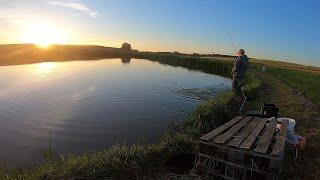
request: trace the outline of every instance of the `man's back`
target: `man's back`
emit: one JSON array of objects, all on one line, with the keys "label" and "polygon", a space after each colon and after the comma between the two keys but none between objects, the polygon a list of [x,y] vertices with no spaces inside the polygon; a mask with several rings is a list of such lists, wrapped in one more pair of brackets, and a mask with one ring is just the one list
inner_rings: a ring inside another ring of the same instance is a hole
[{"label": "man's back", "polygon": [[247,56],[245,55],[241,55],[243,56],[240,56],[236,59],[233,67],[232,72],[234,78],[239,78],[241,79],[245,78],[246,73],[249,65],[249,61]]}]

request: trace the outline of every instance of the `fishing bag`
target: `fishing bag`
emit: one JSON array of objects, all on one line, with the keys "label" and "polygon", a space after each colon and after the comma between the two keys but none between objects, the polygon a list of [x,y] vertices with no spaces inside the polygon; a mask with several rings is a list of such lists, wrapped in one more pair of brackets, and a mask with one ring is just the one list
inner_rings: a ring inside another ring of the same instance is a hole
[{"label": "fishing bag", "polygon": [[273,117],[277,118],[278,117],[279,109],[275,104],[273,104],[263,103],[260,110],[260,117],[269,118]]}]

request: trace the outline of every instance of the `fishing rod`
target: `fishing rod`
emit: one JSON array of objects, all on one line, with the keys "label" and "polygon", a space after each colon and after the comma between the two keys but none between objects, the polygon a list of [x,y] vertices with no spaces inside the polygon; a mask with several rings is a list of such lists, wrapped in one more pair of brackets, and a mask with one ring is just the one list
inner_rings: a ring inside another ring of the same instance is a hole
[{"label": "fishing rod", "polygon": [[236,47],[234,41],[229,31],[227,33],[231,41],[233,47],[235,51],[235,54],[237,52],[239,45],[239,43]]},{"label": "fishing rod", "polygon": [[[244,99],[241,106],[239,110],[239,112],[241,112],[246,102],[248,97],[245,95],[244,91],[244,87],[242,87],[240,91],[241,91],[241,93],[244,98]],[[239,44],[236,46],[238,47],[236,47],[233,39],[229,31],[227,32],[231,41],[232,45],[235,50],[235,52],[236,54],[239,46]]]}]

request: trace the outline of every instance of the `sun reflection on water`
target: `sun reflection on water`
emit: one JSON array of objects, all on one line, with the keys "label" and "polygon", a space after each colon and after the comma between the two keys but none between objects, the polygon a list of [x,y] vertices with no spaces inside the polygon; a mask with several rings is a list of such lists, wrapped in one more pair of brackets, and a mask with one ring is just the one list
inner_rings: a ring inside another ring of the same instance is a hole
[{"label": "sun reflection on water", "polygon": [[57,63],[51,62],[45,62],[37,64],[36,65],[36,70],[39,75],[46,76],[50,74],[56,69],[57,65]]}]

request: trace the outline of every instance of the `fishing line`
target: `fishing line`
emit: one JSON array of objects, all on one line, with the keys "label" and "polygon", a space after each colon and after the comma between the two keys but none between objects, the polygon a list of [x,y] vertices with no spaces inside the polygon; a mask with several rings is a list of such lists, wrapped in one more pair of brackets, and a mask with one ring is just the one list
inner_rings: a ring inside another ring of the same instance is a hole
[{"label": "fishing line", "polygon": [[235,51],[235,54],[237,52],[239,45],[239,43],[236,47],[234,41],[229,31],[227,33],[231,41],[233,47]]},{"label": "fishing line", "polygon": [[[136,99],[131,101],[147,101],[155,103],[167,108],[175,110],[189,115],[192,115],[192,113],[188,112],[177,107],[173,106],[163,103],[162,103],[159,101],[144,97],[139,97]],[[119,92],[122,94],[128,96],[130,96],[130,94],[127,94],[123,92]]]},{"label": "fishing line", "polygon": [[191,115],[193,114],[191,113],[181,109],[174,106],[171,106],[167,104],[162,103],[159,101],[158,101],[151,99],[142,97],[143,100],[144,98],[144,100],[159,104],[160,105],[168,108],[173,109],[186,114]]},{"label": "fishing line", "polygon": [[169,82],[169,83],[178,87],[188,93],[191,94],[195,95],[195,96],[204,101],[209,102],[209,100],[193,92],[188,89],[185,88],[180,85],[177,84],[177,83],[169,81],[168,79],[167,82]]},{"label": "fishing line", "polygon": [[191,91],[189,91],[189,90],[185,88],[180,85],[179,85],[176,83],[172,82],[168,80],[168,82],[180,88],[188,93],[192,94],[204,101],[205,101],[225,111],[227,111],[227,109],[215,103],[214,102],[207,99]]},{"label": "fishing line", "polygon": [[[160,84],[161,87],[159,88],[168,88],[166,89],[168,90],[163,92],[168,92],[176,94],[177,92],[176,93],[176,88],[171,87],[173,86],[168,86],[168,82],[166,80],[165,84]],[[187,94],[179,94],[183,97],[188,100],[192,101],[199,100],[197,101],[202,100],[196,97],[191,97],[189,93],[185,93]],[[145,88],[150,88],[150,90],[154,91],[159,89],[156,89],[153,87],[147,84],[146,84],[141,85]],[[153,94],[161,95],[162,94],[156,93]]]}]

